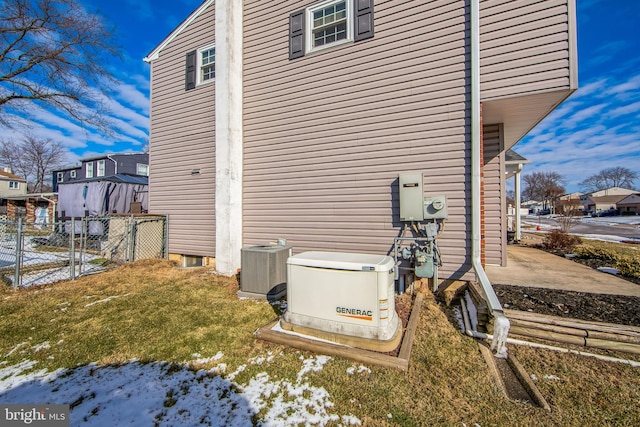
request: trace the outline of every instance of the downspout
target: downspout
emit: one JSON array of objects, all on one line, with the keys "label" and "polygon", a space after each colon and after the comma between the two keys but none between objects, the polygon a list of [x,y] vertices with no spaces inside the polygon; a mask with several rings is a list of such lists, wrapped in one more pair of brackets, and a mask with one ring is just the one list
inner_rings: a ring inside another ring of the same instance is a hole
[{"label": "downspout", "polygon": [[110,154],[106,156],[109,160],[113,161],[115,165],[114,174],[117,175],[118,173],[118,165],[117,161],[112,158]]},{"label": "downspout", "polygon": [[480,148],[481,144],[480,113],[480,37],[479,0],[470,0],[471,54],[471,114],[472,128],[471,141],[472,145],[471,156],[472,184],[472,265],[478,280],[485,294],[490,311],[494,318],[494,331],[491,349],[497,357],[507,357],[506,342],[510,324],[504,313],[500,303],[482,265],[481,258],[481,159]]}]

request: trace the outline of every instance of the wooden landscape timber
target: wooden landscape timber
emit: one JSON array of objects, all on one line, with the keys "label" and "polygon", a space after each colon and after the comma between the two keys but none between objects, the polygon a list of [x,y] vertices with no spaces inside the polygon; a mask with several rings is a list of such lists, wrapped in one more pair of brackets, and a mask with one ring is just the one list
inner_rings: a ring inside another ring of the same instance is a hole
[{"label": "wooden landscape timber", "polygon": [[423,293],[418,293],[414,300],[410,316],[400,344],[399,356],[394,356],[369,350],[317,340],[312,337],[305,337],[280,331],[274,329],[279,319],[272,322],[256,331],[256,338],[269,342],[288,346],[304,350],[343,358],[377,366],[396,368],[406,372],[408,369],[412,346],[424,297]]},{"label": "wooden landscape timber", "polygon": [[542,339],[580,346],[609,350],[613,350],[640,355],[640,327],[607,323],[586,321],[578,319],[571,319],[514,310],[505,310],[505,314],[511,322],[510,333],[521,337]]}]

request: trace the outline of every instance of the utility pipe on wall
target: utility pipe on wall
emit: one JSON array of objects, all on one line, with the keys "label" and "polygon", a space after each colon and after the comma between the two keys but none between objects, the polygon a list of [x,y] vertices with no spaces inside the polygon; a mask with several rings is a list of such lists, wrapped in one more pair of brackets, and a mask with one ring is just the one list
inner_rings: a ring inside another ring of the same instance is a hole
[{"label": "utility pipe on wall", "polygon": [[507,357],[506,343],[510,323],[504,314],[503,309],[487,276],[482,265],[481,258],[481,167],[480,90],[480,43],[479,0],[470,0],[471,44],[471,112],[472,130],[471,138],[472,202],[472,265],[478,280],[484,291],[491,312],[495,319],[493,339],[491,349],[499,357]]}]

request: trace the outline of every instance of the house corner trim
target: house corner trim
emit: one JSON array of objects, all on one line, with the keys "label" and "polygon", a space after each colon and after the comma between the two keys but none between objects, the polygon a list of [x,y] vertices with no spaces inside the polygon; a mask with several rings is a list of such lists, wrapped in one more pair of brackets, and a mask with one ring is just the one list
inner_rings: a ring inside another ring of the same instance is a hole
[{"label": "house corner trim", "polygon": [[242,26],[243,8],[242,3],[234,0],[216,0],[215,5],[216,73],[215,88],[215,112],[216,165],[215,204],[216,226],[216,269],[220,274],[231,275],[236,274],[241,264],[240,260],[242,241],[242,217],[243,137],[242,108],[243,92],[242,69],[243,62],[242,35]]}]

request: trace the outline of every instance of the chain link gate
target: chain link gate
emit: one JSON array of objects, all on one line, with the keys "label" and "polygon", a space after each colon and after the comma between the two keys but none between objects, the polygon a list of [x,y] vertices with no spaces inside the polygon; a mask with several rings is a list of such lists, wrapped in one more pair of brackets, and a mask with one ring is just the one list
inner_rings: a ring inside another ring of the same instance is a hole
[{"label": "chain link gate", "polygon": [[106,217],[93,217],[73,218],[53,224],[30,223],[20,219],[9,221],[0,217],[0,280],[15,288],[27,286],[48,284],[63,280],[73,280],[80,276],[97,273],[119,265],[141,259],[154,258],[167,258],[167,217],[154,215],[113,215]]}]

